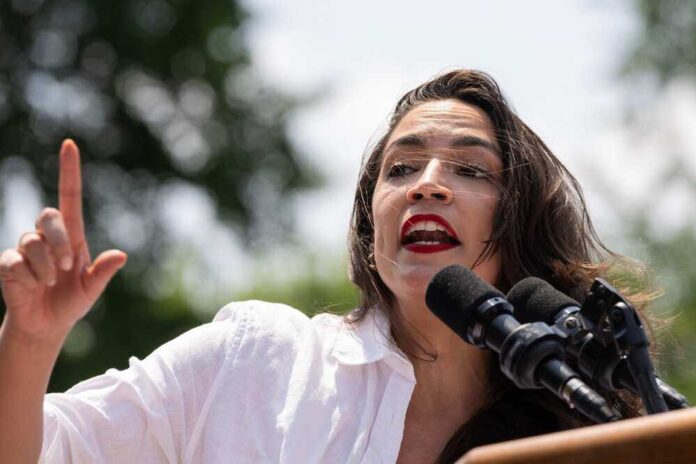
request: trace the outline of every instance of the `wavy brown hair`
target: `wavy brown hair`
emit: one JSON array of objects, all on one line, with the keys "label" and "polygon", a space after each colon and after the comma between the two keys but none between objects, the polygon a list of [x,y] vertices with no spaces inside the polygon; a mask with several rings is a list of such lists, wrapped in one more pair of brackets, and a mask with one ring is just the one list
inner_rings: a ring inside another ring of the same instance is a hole
[{"label": "wavy brown hair", "polygon": [[[355,196],[349,236],[349,270],[351,279],[361,290],[360,306],[348,320],[358,322],[373,310],[384,310],[391,322],[393,339],[399,347],[420,360],[427,361],[429,356],[422,357],[423,350],[397,311],[393,311],[393,296],[378,274],[373,257],[374,234],[372,200],[386,144],[396,126],[411,109],[425,102],[454,99],[476,106],[485,112],[492,122],[501,152],[504,170],[501,187],[502,195],[493,220],[493,232],[477,262],[481,262],[498,251],[502,264],[497,283],[498,289],[506,293],[517,281],[530,276],[542,278],[573,298],[581,301],[595,277],[605,276],[613,265],[626,261],[603,246],[591,222],[579,184],[545,144],[514,112],[495,81],[486,73],[470,70],[456,70],[440,75],[405,94],[398,102],[389,120],[388,128],[364,159]],[[587,421],[572,411],[553,395],[545,392],[518,390],[501,372],[491,355],[489,393],[483,407],[454,434],[439,457],[437,462],[452,462],[474,446],[587,425]],[[605,397],[626,417],[640,415],[639,405],[635,399],[608,392]],[[620,286],[638,306],[650,298]],[[430,355],[431,362],[437,355]]]}]

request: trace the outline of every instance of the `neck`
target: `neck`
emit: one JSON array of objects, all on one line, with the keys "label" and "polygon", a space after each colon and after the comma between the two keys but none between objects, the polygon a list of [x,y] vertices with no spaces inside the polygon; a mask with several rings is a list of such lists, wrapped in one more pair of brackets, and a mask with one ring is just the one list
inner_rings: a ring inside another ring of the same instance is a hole
[{"label": "neck", "polygon": [[[456,415],[462,422],[470,417],[481,405],[488,390],[488,365],[491,353],[466,343],[462,340],[423,305],[408,306],[399,301],[395,309],[400,317],[401,327],[396,327],[396,332],[406,332],[405,336],[398,333],[397,343],[402,344],[412,361],[417,383],[408,409],[415,414],[421,412],[428,417],[433,417],[433,412]],[[415,340],[418,344],[408,343],[409,339]],[[436,359],[432,361],[430,355],[435,355]]]}]

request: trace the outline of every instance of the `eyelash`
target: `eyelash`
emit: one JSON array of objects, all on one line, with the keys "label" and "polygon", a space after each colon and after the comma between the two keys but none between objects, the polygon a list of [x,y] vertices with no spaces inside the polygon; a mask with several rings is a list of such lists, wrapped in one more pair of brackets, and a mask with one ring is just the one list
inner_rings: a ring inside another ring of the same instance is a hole
[{"label": "eyelash", "polygon": [[[415,168],[411,166],[404,164],[398,163],[400,164],[395,164],[390,167],[386,176],[390,178],[395,177],[402,177],[415,172]],[[412,172],[403,172],[408,169]]]},{"label": "eyelash", "polygon": [[468,177],[481,178],[486,178],[490,177],[490,172],[484,168],[479,166],[473,165],[465,165],[458,168],[457,171],[459,174],[464,175]]},{"label": "eyelash", "polygon": [[[490,177],[490,173],[485,168],[475,165],[463,165],[456,169],[457,173],[465,177],[469,177],[481,179]],[[403,177],[416,171],[418,168],[402,163],[397,163],[390,167],[387,173],[387,177],[391,178],[398,177]],[[406,170],[410,170],[410,172],[405,172]]]}]

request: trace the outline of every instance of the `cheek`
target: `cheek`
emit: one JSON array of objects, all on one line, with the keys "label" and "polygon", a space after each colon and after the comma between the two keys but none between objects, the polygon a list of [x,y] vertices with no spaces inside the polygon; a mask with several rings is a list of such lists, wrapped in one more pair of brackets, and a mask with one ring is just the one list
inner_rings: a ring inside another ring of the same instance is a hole
[{"label": "cheek", "polygon": [[491,181],[479,180],[462,179],[452,188],[455,198],[461,201],[481,203],[487,207],[497,204],[501,196],[501,191],[499,187]]},{"label": "cheek", "polygon": [[494,218],[497,210],[498,205],[497,201],[493,202],[493,201],[485,205],[485,209],[481,213],[482,217],[485,219],[480,222],[486,225],[486,230],[490,233],[492,233],[493,225]]},{"label": "cheek", "polygon": [[375,259],[378,264],[382,264],[383,261],[391,262],[398,246],[395,233],[389,231],[393,228],[386,224],[383,217],[375,221],[374,248],[373,250]]},{"label": "cheek", "polygon": [[384,251],[386,247],[390,246],[398,237],[398,229],[400,226],[400,210],[396,203],[399,193],[396,189],[378,188],[375,192],[372,203],[373,219],[375,235],[375,249],[381,248]]},{"label": "cheek", "polygon": [[480,277],[492,285],[497,287],[500,275],[501,265],[501,260],[500,256],[497,251],[490,259],[480,264],[473,269]]},{"label": "cheek", "polygon": [[380,277],[390,290],[394,291],[397,256],[400,248],[400,229],[403,210],[398,189],[383,189],[375,192],[373,200],[374,234],[374,258],[378,273]]},{"label": "cheek", "polygon": [[458,195],[460,215],[468,226],[464,228],[470,230],[478,235],[484,233],[487,239],[491,233],[493,226],[493,221],[499,204],[500,196],[499,191],[493,188],[480,189],[475,192],[470,191]]}]

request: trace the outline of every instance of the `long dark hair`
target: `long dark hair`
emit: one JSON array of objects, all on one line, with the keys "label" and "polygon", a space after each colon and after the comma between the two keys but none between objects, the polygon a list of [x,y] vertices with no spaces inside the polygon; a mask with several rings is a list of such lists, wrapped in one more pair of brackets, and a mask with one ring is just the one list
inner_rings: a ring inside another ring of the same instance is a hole
[{"label": "long dark hair", "polygon": [[[456,70],[440,75],[405,94],[397,103],[386,131],[366,156],[358,181],[349,234],[349,270],[351,279],[361,290],[360,306],[348,320],[357,324],[369,311],[384,310],[391,321],[393,337],[398,346],[410,354],[424,350],[412,335],[398,312],[393,310],[393,296],[380,277],[374,263],[374,230],[372,216],[372,200],[380,169],[384,148],[395,127],[410,110],[422,103],[454,98],[481,108],[491,119],[501,151],[504,168],[501,198],[493,221],[493,232],[480,258],[484,260],[495,252],[499,253],[502,266],[496,286],[505,293],[519,280],[531,276],[542,278],[573,298],[582,299],[595,277],[606,276],[611,267],[624,259],[606,248],[599,239],[590,220],[579,184],[545,144],[514,112],[495,81],[482,71]],[[474,446],[582,426],[588,423],[553,395],[538,391],[521,391],[504,377],[491,356],[489,393],[481,409],[452,436],[437,462],[452,462]],[[608,392],[606,398],[626,417],[640,415],[639,406],[635,399]],[[623,291],[639,306],[650,298],[622,286]]]}]

